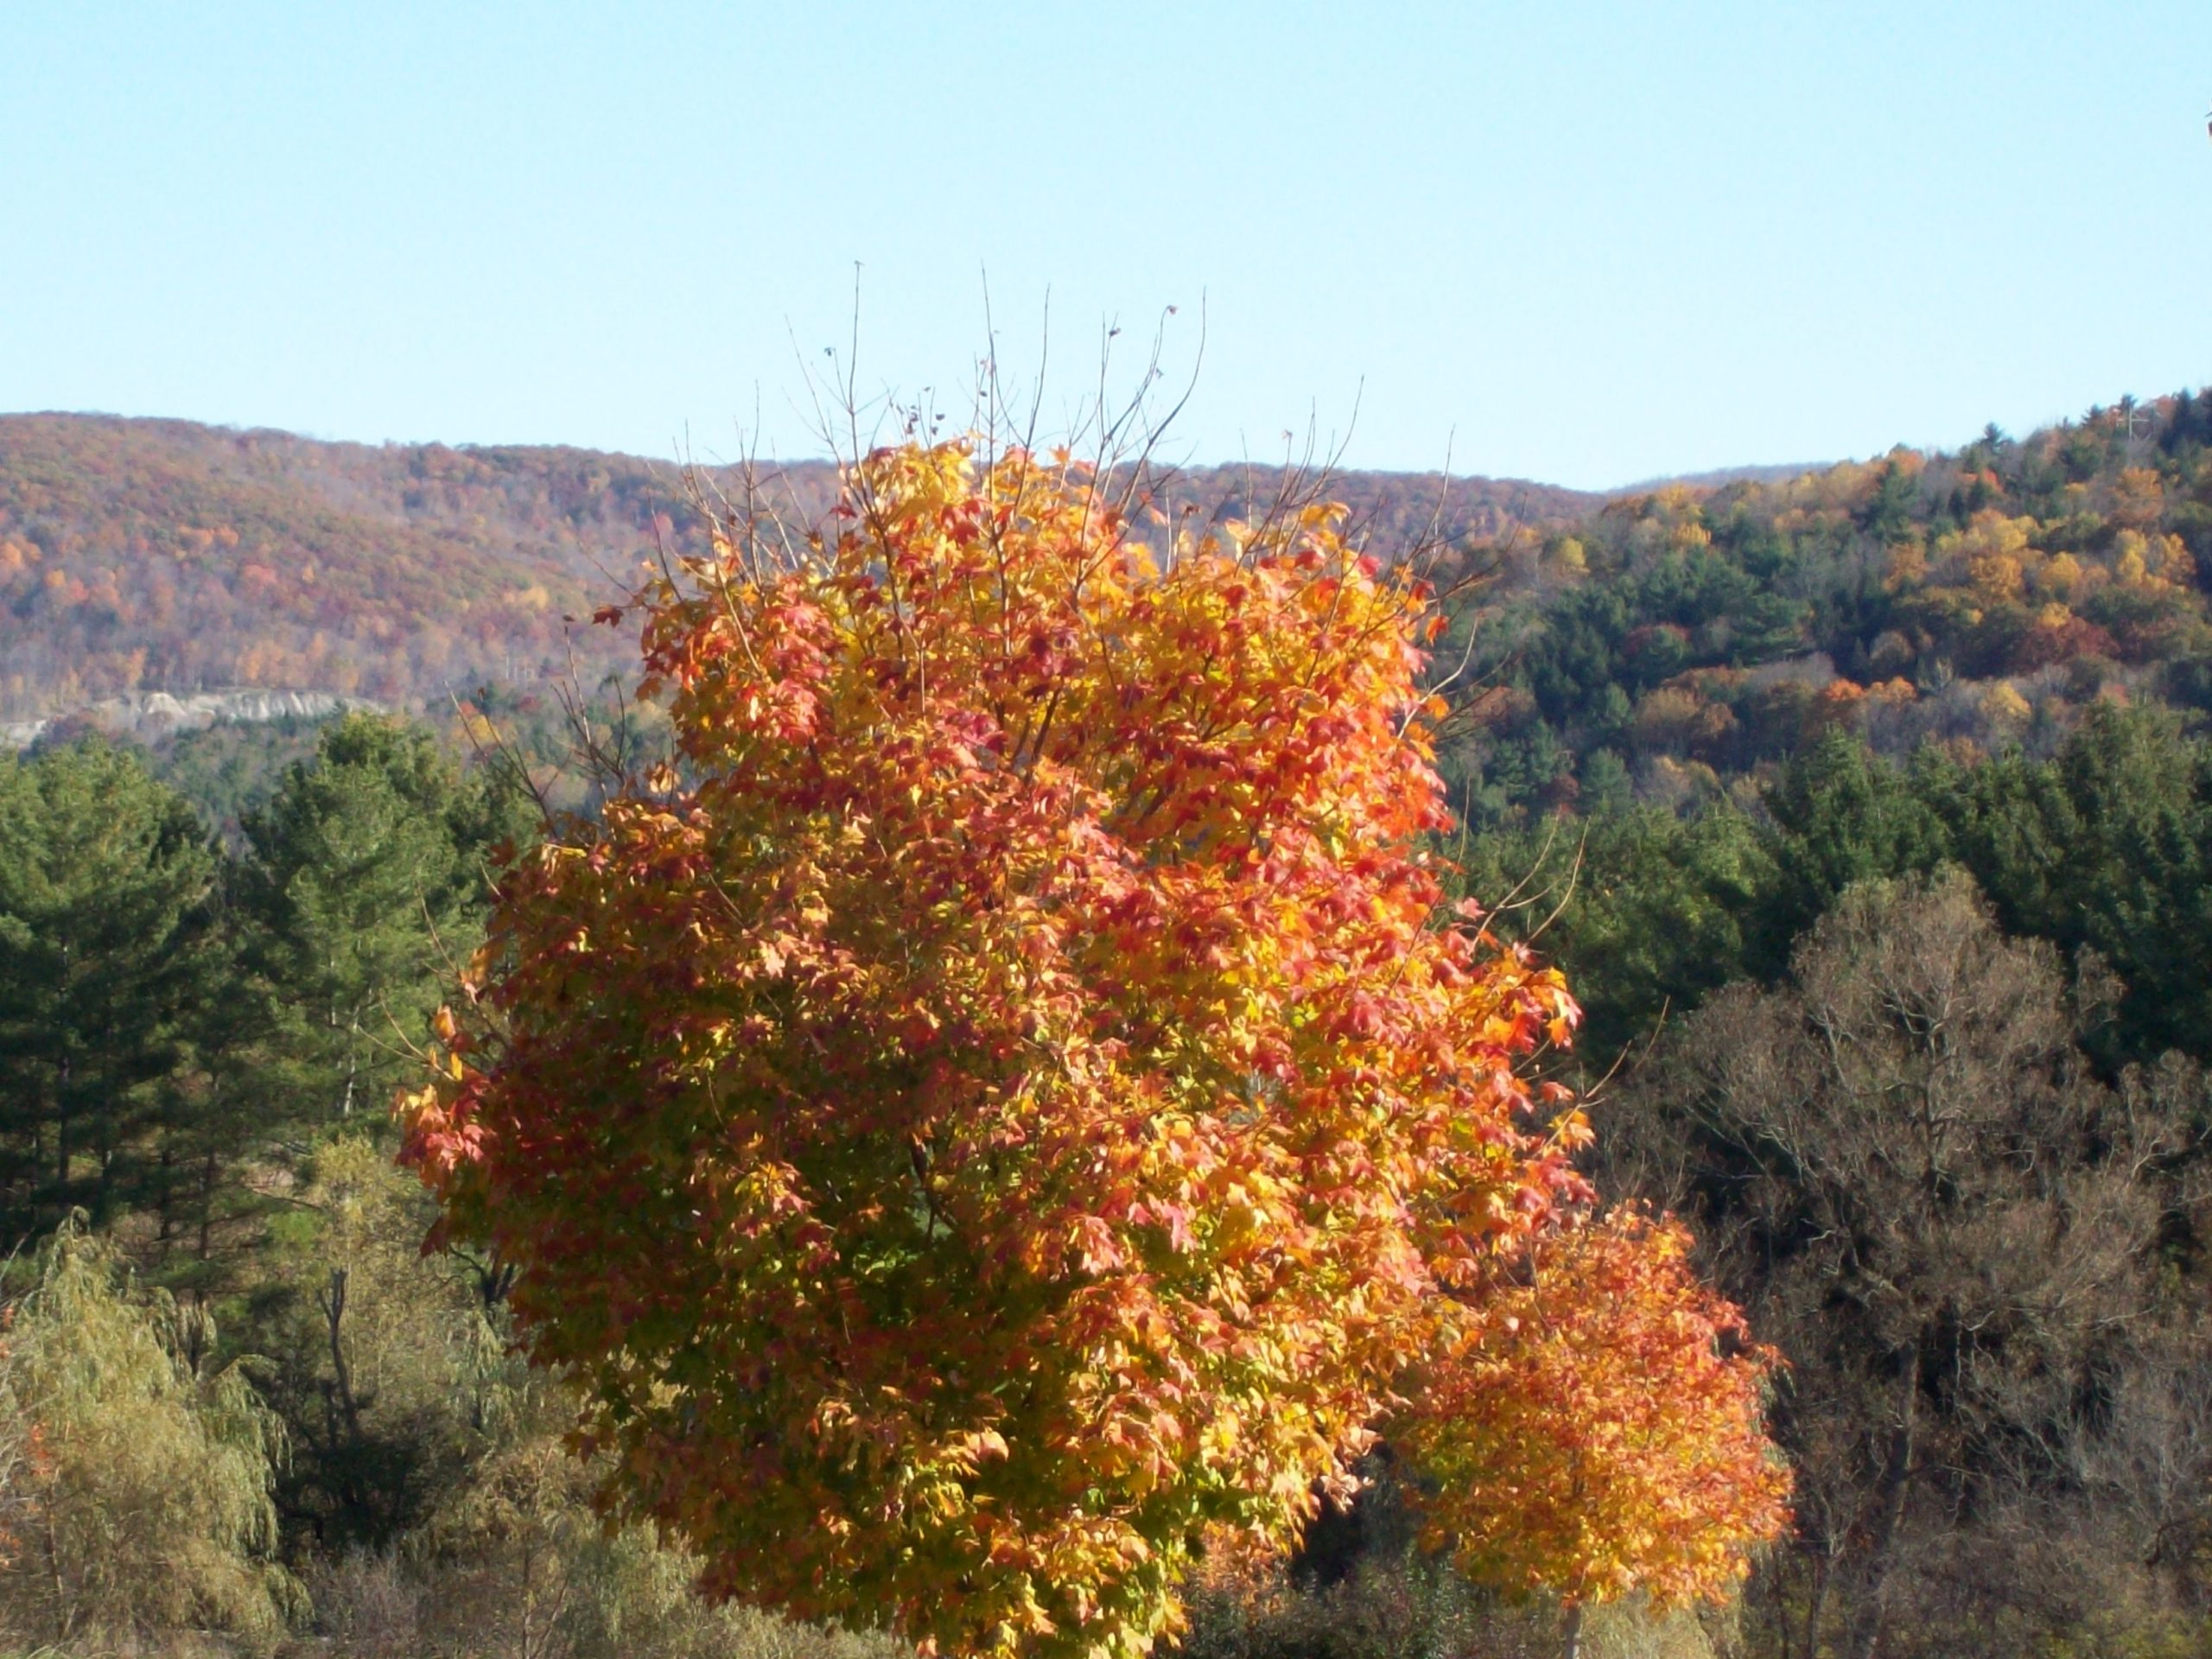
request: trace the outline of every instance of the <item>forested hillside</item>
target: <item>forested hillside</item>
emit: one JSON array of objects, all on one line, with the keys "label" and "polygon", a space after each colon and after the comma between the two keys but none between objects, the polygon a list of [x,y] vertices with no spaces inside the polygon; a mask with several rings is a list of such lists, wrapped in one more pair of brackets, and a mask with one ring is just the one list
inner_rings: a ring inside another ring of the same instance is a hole
[{"label": "forested hillside", "polygon": [[1796,1539],[1756,1577],[1745,1610],[1762,1656],[2202,1652],[2212,1527],[2212,1341],[2206,1323],[2212,1042],[2212,751],[2201,734],[2212,654],[2202,574],[2212,554],[2212,404],[2187,394],[2011,441],[1993,432],[1960,452],[1618,501],[1570,531],[1497,549],[1512,575],[1461,621],[1471,666],[1450,760],[1470,827],[1459,849],[1467,889],[1569,976],[1586,1020],[1561,1071],[1593,1093],[1600,1185],[1693,1217],[1710,1270],[1790,1362],[1770,1417],[1799,1475]]},{"label": "forested hillside", "polygon": [[1993,429],[1953,454],[1899,450],[1873,461],[1707,489],[1675,486],[1622,498],[1550,534],[1514,533],[1473,550],[1504,577],[1465,618],[1465,726],[1450,760],[1469,817],[1487,824],[1589,801],[1678,800],[1780,760],[1830,727],[1856,730],[1883,753],[1904,754],[1932,739],[1966,756],[2018,743],[2044,753],[2097,699],[2158,699],[2195,709],[2212,699],[2212,641],[2205,601],[2212,558],[2212,399],[2184,393],[2140,406],[2129,401],[2016,441]]},{"label": "forested hillside", "polygon": [[[347,444],[162,421],[61,415],[0,416],[0,719],[63,713],[119,692],[245,687],[329,692],[416,707],[488,681],[525,684],[567,671],[573,645],[587,681],[627,658],[625,641],[565,622],[621,595],[656,550],[698,551],[704,528],[679,465],[582,450]],[[1392,474],[1346,474],[1335,486],[1385,556],[1432,533],[1459,540],[1560,521],[1589,499],[1540,486]],[[1250,513],[1279,487],[1281,468],[1196,469],[1171,487],[1206,518]],[[772,504],[801,523],[818,518],[836,488],[833,467],[811,462],[763,468],[760,480]],[[732,469],[705,467],[697,480],[709,492],[739,490]]]}]

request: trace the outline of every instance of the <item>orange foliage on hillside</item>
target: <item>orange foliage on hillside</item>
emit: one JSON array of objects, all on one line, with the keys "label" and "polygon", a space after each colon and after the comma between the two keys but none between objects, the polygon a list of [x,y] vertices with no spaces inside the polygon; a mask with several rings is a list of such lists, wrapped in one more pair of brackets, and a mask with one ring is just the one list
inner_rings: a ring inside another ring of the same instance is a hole
[{"label": "orange foliage on hillside", "polygon": [[[523,683],[566,671],[573,646],[588,681],[627,656],[623,640],[563,623],[633,588],[644,561],[704,552],[709,533],[696,496],[741,488],[734,470],[709,468],[692,479],[681,466],[577,449],[341,444],[171,422],[72,416],[0,416],[0,715],[44,714],[132,690],[189,691],[234,686],[339,692],[397,704],[438,703],[484,681]],[[1358,474],[1338,480],[1363,534],[1387,557],[1435,527],[1447,538],[1503,533],[1516,523],[1564,517],[1587,499],[1541,486]],[[1285,481],[1281,468],[1203,468],[1178,480],[1173,492],[1201,524],[1257,514]],[[796,518],[817,516],[835,499],[836,469],[820,461],[768,468],[767,489]]]}]

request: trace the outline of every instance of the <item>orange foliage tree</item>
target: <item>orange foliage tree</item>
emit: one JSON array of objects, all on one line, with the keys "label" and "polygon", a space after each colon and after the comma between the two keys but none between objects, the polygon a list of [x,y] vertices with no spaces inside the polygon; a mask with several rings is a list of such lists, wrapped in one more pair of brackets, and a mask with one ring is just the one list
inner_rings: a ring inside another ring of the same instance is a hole
[{"label": "orange foliage tree", "polygon": [[[1577,1017],[1563,985],[1447,901],[1432,836],[1446,827],[1418,679],[1433,622],[1421,583],[1359,557],[1324,505],[1149,550],[1103,481],[1070,461],[950,445],[882,450],[855,467],[829,529],[791,540],[734,515],[713,550],[640,591],[647,696],[665,701],[678,753],[510,869],[435,1084],[403,1103],[407,1152],[444,1201],[444,1229],[514,1265],[519,1340],[582,1386],[585,1446],[607,1457],[609,1503],[652,1518],[701,1551],[709,1592],[905,1632],[931,1649],[1135,1656],[1179,1622],[1178,1581],[1209,1536],[1280,1549],[1376,1427],[1419,1392],[1427,1361],[1491,1328],[1482,1285],[1588,1203],[1570,1158],[1587,1132],[1563,1097],[1536,1099],[1515,1067]],[[1755,1446],[1726,1476],[1764,1479]]]},{"label": "orange foliage tree", "polygon": [[1696,1279],[1688,1262],[1690,1238],[1680,1224],[1621,1209],[1598,1224],[1553,1231],[1484,1274],[1465,1320],[1421,1372],[1422,1386],[1393,1429],[1394,1441],[1429,1480],[1425,1529],[1470,1576],[1510,1592],[1551,1591],[1571,1610],[1637,1591],[1662,1607],[1701,1599],[1738,1576],[1747,1552],[1788,1525],[1789,1476],[1765,1439],[1758,1384],[1777,1357],[1752,1343],[1738,1312]]}]

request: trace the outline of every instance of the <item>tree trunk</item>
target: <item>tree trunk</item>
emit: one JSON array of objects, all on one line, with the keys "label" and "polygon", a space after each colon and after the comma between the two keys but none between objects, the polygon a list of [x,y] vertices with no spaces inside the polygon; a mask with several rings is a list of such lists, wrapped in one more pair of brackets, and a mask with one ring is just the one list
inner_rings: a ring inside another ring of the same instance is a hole
[{"label": "tree trunk", "polygon": [[200,1211],[198,1231],[197,1260],[202,1263],[209,1262],[212,1253],[212,1231],[213,1201],[218,1170],[217,1154],[212,1147],[206,1154],[202,1165],[200,1185]]},{"label": "tree trunk", "polygon": [[354,1099],[359,1059],[355,1046],[359,1040],[359,1020],[357,1010],[349,1026],[346,1079],[340,1110],[340,1119],[350,1118]]},{"label": "tree trunk", "polygon": [[55,1155],[55,1188],[58,1204],[63,1215],[67,1213],[72,1149],[70,1145],[71,1112],[69,1089],[72,1079],[72,1067],[70,1057],[65,1052],[58,1063],[58,1085],[55,1091],[56,1119]]},{"label": "tree trunk", "polygon": [[175,1230],[175,1205],[172,1188],[175,1167],[174,1149],[165,1135],[157,1165],[158,1169],[156,1201],[157,1241],[166,1252]]},{"label": "tree trunk", "polygon": [[334,1396],[350,1436],[359,1439],[359,1407],[352,1386],[351,1373],[343,1346],[342,1325],[346,1306],[350,1275],[346,1268],[333,1268],[327,1291],[319,1298],[327,1319],[329,1351],[333,1366]]},{"label": "tree trunk", "polygon": [[1806,1619],[1805,1659],[1817,1659],[1827,1600],[1832,1576],[1833,1550],[1825,1548],[1814,1562],[1814,1579]]},{"label": "tree trunk", "polygon": [[1562,1626],[1562,1659],[1580,1659],[1581,1627],[1583,1616],[1583,1606],[1578,1602],[1565,1610]]},{"label": "tree trunk", "polygon": [[1878,1514],[1870,1554],[1870,1569],[1866,1593],[1850,1649],[1851,1659],[1878,1659],[1886,1619],[1889,1582],[1894,1559],[1895,1541],[1911,1478],[1922,1374],[1921,1350],[1916,1344],[1901,1381],[1898,1407],[1884,1472]]}]

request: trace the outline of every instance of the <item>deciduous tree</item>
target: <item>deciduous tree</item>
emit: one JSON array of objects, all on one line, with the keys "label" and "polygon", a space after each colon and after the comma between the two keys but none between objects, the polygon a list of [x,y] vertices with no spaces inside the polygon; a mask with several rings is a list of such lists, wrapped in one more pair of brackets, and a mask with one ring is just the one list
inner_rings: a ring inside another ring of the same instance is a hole
[{"label": "deciduous tree", "polygon": [[2159,1209],[2145,1174],[2190,1141],[2185,1118],[2170,1100],[2126,1110],[2089,1076],[2075,1048],[2056,955],[2045,943],[2005,939],[1968,877],[1954,868],[1926,879],[1855,885],[1798,944],[1790,984],[1728,987],[1695,1014],[1630,1094],[1628,1135],[1673,1138],[1682,1162],[1675,1198],[1700,1200],[1724,1283],[1741,1298],[1758,1329],[1790,1359],[1772,1420],[1799,1472],[1799,1574],[1777,1634],[1788,1652],[1915,1653],[1905,1613],[1947,1570],[1929,1561],[1966,1516],[2079,1478],[2067,1465],[2110,1427],[2122,1334],[2144,1318],[2144,1262],[2156,1236]]},{"label": "deciduous tree", "polygon": [[1479,1314],[1428,1368],[1413,1409],[1392,1436],[1434,1484],[1426,1505],[1432,1536],[1471,1578],[1515,1593],[1549,1589],[1567,1606],[1570,1659],[1584,1606],[1640,1592],[1662,1608],[1697,1601],[1738,1578],[1749,1551],[1787,1526],[1789,1476],[1766,1445],[1761,1390],[1776,1357],[1753,1343],[1737,1311],[1699,1281],[1689,1267],[1690,1236],[1680,1226],[1624,1208],[1604,1222],[1541,1237],[1487,1285]]},{"label": "deciduous tree", "polygon": [[406,1103],[409,1153],[444,1199],[447,1230],[516,1267],[515,1326],[535,1359],[569,1369],[585,1392],[587,1444],[613,1458],[612,1499],[697,1548],[710,1590],[971,1651],[1136,1654],[1177,1622],[1176,1584],[1207,1535],[1280,1548],[1433,1357],[1457,1351],[1491,1270],[1580,1211],[1580,1116],[1534,1096],[1515,1067],[1576,1019],[1563,984],[1447,902],[1427,836],[1446,827],[1418,679],[1428,617],[1419,583],[1360,557],[1323,505],[1148,547],[1105,482],[1065,461],[950,445],[879,452],[854,470],[839,517],[802,540],[736,515],[715,550],[642,591],[646,695],[666,697],[679,754],[510,871],[460,1014],[445,1020],[446,1074]]},{"label": "deciduous tree", "polygon": [[185,1351],[207,1346],[204,1315],[160,1294],[138,1294],[109,1244],[87,1236],[73,1221],[44,1246],[34,1287],[8,1307],[10,1340],[0,1361],[0,1422],[35,1436],[36,1452],[10,1495],[17,1538],[8,1570],[0,1573],[0,1618],[14,1635],[73,1643],[92,1635],[126,1640],[189,1630],[226,1629],[267,1637],[299,1606],[296,1584],[276,1562],[277,1519],[270,1492],[283,1449],[282,1430],[237,1364],[202,1370]]}]

